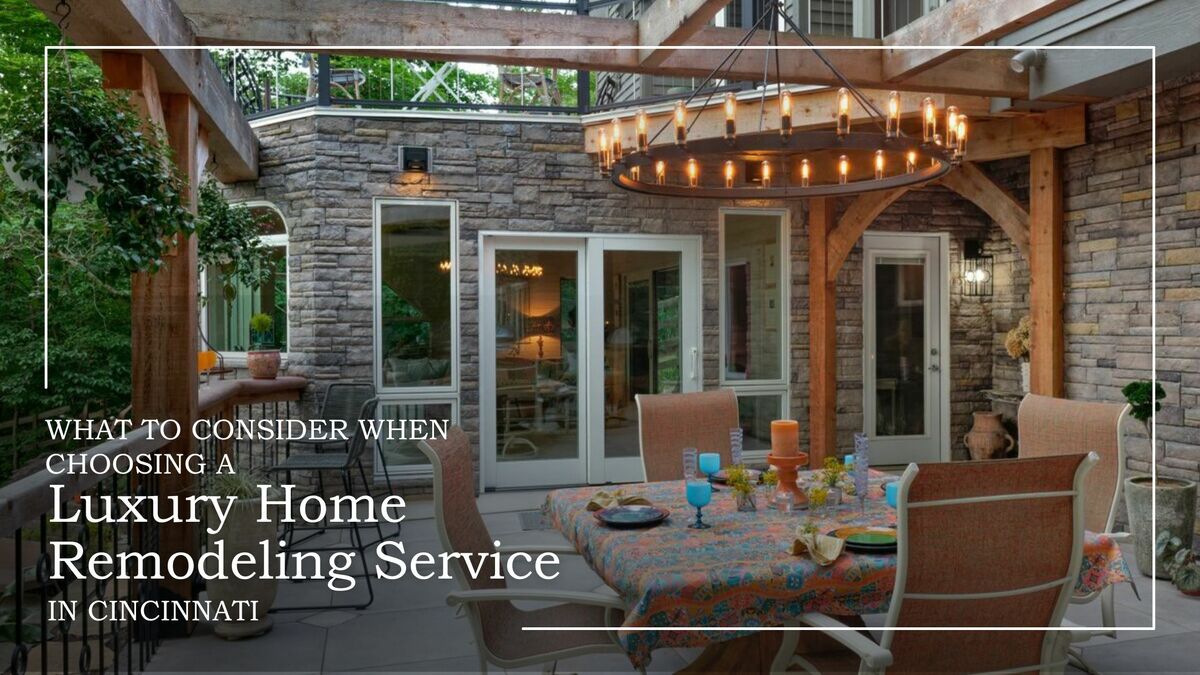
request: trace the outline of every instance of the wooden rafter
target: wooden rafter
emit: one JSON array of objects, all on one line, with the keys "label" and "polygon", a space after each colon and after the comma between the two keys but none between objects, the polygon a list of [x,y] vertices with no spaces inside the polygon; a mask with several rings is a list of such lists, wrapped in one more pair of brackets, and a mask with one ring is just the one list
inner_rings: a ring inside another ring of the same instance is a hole
[{"label": "wooden rafter", "polygon": [[883,62],[885,79],[903,80],[945,61],[952,56],[950,50],[910,50],[902,47],[916,45],[981,45],[1076,3],[1080,0],[953,0],[883,38],[883,44],[895,48]]},{"label": "wooden rafter", "polygon": [[[378,46],[370,53],[381,56],[564,68],[674,76],[701,77],[708,75],[744,35],[744,29],[704,26],[687,39],[688,47],[720,47],[716,49],[671,50],[655,66],[642,63],[638,21],[578,15],[524,12],[402,0],[356,0],[352,13],[344,5],[323,0],[260,0],[251,4],[233,0],[177,0],[203,42],[216,45],[263,44],[309,48],[338,53],[358,53],[349,46]],[[1028,98],[1028,76],[1011,72],[1008,50],[970,51],[903,82],[889,82],[883,75],[884,50],[831,50],[824,55],[858,87]],[[780,79],[786,83],[841,86],[839,81],[796,34],[780,33]],[[761,80],[764,61],[751,49],[727,73],[732,79]],[[813,37],[817,44],[878,46],[879,40]],[[752,46],[764,46],[769,36],[763,31],[748,43]],[[487,49],[465,49],[443,45],[468,45]],[[557,45],[578,45],[573,49],[553,49]]]},{"label": "wooden rafter", "polygon": [[997,184],[972,162],[964,162],[941,179],[941,184],[962,196],[978,206],[1001,227],[1028,261],[1030,254],[1030,213],[1006,190]]},{"label": "wooden rafter", "polygon": [[1064,149],[1086,144],[1086,114],[1083,106],[1069,106],[1041,113],[990,120],[980,124],[972,124],[969,132],[968,155],[972,161],[983,161],[1028,155],[1035,148],[1050,147]]},{"label": "wooden rafter", "polygon": [[[201,125],[208,131],[215,163],[213,170],[215,177],[227,182],[257,178],[258,172],[258,140],[225,84],[216,65],[205,52],[197,50],[149,50],[141,51],[157,75],[157,86],[161,93],[187,95],[195,102]],[[102,2],[73,2],[67,34],[73,44],[81,47],[98,46],[145,45],[194,46],[198,43],[184,16],[172,0],[106,0]],[[56,17],[56,0],[30,0],[52,20]]]},{"label": "wooden rafter", "polygon": [[826,273],[829,278],[834,279],[850,252],[864,232],[881,212],[909,190],[909,187],[900,188],[864,193],[858,196],[843,213],[836,226],[829,234]]},{"label": "wooden rafter", "polygon": [[638,20],[638,35],[640,44],[645,48],[641,50],[640,59],[643,66],[655,66],[661,64],[674,51],[666,47],[686,44],[689,38],[700,30],[728,4],[731,0],[654,0],[644,8]]}]

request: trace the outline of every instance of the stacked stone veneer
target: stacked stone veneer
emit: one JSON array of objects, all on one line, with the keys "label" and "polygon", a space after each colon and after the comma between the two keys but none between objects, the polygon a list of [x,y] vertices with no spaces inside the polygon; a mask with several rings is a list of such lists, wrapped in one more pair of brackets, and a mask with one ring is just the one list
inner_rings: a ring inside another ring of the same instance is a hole
[{"label": "stacked stone veneer", "polygon": [[[461,334],[460,416],[467,431],[479,433],[478,233],[482,230],[691,234],[702,236],[703,363],[706,387],[716,386],[718,370],[718,210],[722,202],[657,198],[620,191],[596,175],[591,158],[582,152],[580,125],[571,121],[484,120],[464,117],[386,119],[357,117],[349,110],[345,116],[311,116],[260,126],[262,176],[257,182],[232,186],[231,197],[270,200],[283,211],[290,229],[291,313],[289,371],[310,377],[316,390],[332,381],[372,379],[372,200],[378,196],[458,200]],[[1090,144],[1065,152],[1068,395],[1120,401],[1119,387],[1127,380],[1148,376],[1150,363],[1149,97],[1143,92],[1088,107]],[[1197,212],[1200,207],[1200,84],[1195,77],[1166,85],[1160,93],[1159,156],[1159,374],[1169,392],[1159,425],[1167,472],[1195,477],[1200,443],[1200,291],[1194,282],[1200,271]],[[951,438],[955,458],[966,456],[960,441],[974,410],[987,409],[986,388],[1017,390],[1018,368],[1003,352],[1003,335],[1028,308],[1028,265],[1002,233],[978,208],[944,189],[932,187],[909,193],[881,215],[874,229],[950,232],[951,270],[958,264],[963,238],[982,238],[996,259],[995,295],[990,298],[964,298],[951,281]],[[857,246],[838,275],[838,439],[845,447],[862,424],[862,254]],[[802,205],[762,202],[736,206],[790,207],[792,412],[807,433],[808,363],[807,236]],[[435,171],[429,176],[409,176],[396,171],[399,145],[435,146]],[[1006,159],[985,168],[1023,200],[1027,198],[1027,161]],[[1132,468],[1146,468],[1147,447],[1134,444]]]}]

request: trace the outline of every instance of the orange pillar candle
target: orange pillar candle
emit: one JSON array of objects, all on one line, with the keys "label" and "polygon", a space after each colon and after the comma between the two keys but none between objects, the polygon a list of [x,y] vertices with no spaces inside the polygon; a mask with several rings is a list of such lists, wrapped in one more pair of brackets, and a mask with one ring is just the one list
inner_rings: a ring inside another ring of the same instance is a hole
[{"label": "orange pillar candle", "polygon": [[776,420],[771,422],[771,454],[780,457],[795,457],[799,451],[799,423],[795,420]]}]

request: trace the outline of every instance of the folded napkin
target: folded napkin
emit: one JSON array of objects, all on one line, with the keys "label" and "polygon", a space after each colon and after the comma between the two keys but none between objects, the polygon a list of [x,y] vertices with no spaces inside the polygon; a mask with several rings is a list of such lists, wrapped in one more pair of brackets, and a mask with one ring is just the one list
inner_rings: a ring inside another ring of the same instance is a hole
[{"label": "folded napkin", "polygon": [[827,566],[833,563],[842,553],[845,541],[839,538],[810,532],[805,532],[798,530],[791,551],[793,555],[803,555],[807,553],[815,562],[822,566]]},{"label": "folded napkin", "polygon": [[588,511],[595,511],[619,505],[651,505],[650,501],[644,497],[637,495],[624,495],[622,490],[618,489],[610,493],[602,490],[597,492],[588,503],[586,507]]}]

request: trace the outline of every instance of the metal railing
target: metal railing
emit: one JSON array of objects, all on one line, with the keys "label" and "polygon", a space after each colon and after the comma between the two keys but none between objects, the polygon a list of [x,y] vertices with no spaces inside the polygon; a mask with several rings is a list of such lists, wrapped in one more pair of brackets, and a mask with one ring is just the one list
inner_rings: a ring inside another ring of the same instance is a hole
[{"label": "metal railing", "polygon": [[[61,473],[62,462],[0,488],[0,556],[4,556],[0,577],[0,649],[8,647],[8,673],[135,673],[145,669],[171,625],[107,612],[98,620],[86,607],[94,601],[153,601],[165,596],[161,583],[152,579],[131,581],[90,576],[91,565],[78,565],[86,574],[81,578],[54,579],[53,543],[70,541],[82,548],[85,561],[98,553],[109,553],[114,560],[127,553],[158,553],[161,547],[160,529],[143,505],[137,509],[147,522],[131,523],[53,522],[55,513],[70,516],[79,512],[81,497],[136,497],[160,494],[158,474]],[[289,418],[307,383],[301,378],[281,378],[277,385],[246,385],[247,381],[223,380],[200,388],[200,417],[211,422],[224,418]],[[198,442],[196,452],[204,456],[206,472],[214,471],[219,457],[229,454],[240,470],[256,470],[280,460],[284,454],[280,443],[207,441]],[[162,451],[170,443],[160,435],[152,440],[144,425],[115,440],[76,452],[89,458],[128,455],[134,459]],[[200,491],[207,485],[207,472],[197,479]],[[64,607],[73,602],[76,609],[73,615]],[[198,549],[203,546],[198,535],[192,543]],[[204,532],[203,521],[192,532]]]}]

